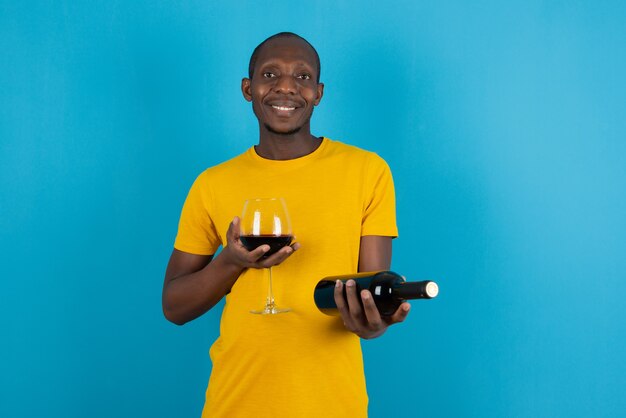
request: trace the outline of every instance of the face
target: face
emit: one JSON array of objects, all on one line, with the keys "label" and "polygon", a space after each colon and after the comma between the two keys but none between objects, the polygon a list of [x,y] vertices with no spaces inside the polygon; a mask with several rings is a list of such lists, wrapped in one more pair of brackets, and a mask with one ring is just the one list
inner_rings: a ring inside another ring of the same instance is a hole
[{"label": "face", "polygon": [[274,39],[265,44],[259,53],[251,80],[245,77],[242,82],[242,89],[245,99],[252,102],[254,112],[259,121],[261,128],[273,133],[288,135],[298,132],[303,128],[310,129],[310,120],[314,107],[318,105],[323,95],[323,84],[317,82],[317,62],[313,50],[302,39],[288,37]]}]

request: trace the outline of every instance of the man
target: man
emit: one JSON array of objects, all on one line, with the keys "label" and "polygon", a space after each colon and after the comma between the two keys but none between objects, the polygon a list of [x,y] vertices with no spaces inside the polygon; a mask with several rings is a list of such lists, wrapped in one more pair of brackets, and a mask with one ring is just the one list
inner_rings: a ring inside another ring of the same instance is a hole
[{"label": "man", "polygon": [[[259,143],[240,156],[205,171],[194,182],[183,208],[174,249],[167,268],[163,292],[164,315],[174,323],[183,324],[203,314],[226,296],[219,337],[210,350],[213,366],[202,416],[221,417],[362,417],[367,415],[367,398],[359,337],[372,338],[382,335],[389,325],[403,321],[408,314],[409,304],[404,303],[390,319],[381,319],[367,290],[362,291],[363,309],[359,303],[354,282],[347,282],[348,303],[344,303],[340,281],[335,289],[335,298],[342,317],[325,316],[316,309],[312,295],[316,283],[325,276],[388,269],[391,261],[391,240],[397,235],[393,184],[388,165],[375,154],[322,137],[314,137],[310,131],[310,117],[323,96],[324,85],[319,82],[320,66],[318,54],[306,40],[292,33],[280,33],[267,39],[256,48],[250,60],[249,77],[242,80],[242,91],[245,99],[250,102],[259,123]],[[266,258],[267,244],[248,252],[239,239],[239,218],[244,200],[256,197],[284,197],[289,209],[297,242]],[[273,266],[274,289],[278,302],[292,308],[292,312],[276,315],[254,315],[250,313],[265,293],[264,268]],[[220,244],[224,249],[214,257]]]}]

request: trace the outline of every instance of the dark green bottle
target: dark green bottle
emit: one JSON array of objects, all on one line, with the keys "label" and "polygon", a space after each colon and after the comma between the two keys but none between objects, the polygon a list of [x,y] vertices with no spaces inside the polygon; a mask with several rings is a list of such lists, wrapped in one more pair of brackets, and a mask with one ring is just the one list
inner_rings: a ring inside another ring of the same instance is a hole
[{"label": "dark green bottle", "polygon": [[[389,271],[378,271],[328,277],[321,280],[317,285],[314,292],[315,303],[322,312],[331,315],[339,315],[334,297],[335,284],[337,280],[341,280],[344,284],[349,280],[354,279],[360,303],[360,291],[367,288],[370,292],[381,316],[391,316],[404,301],[411,299],[431,299],[438,295],[438,285],[433,281],[406,282],[404,278],[396,273]],[[346,297],[346,285],[343,289],[344,300]]]}]

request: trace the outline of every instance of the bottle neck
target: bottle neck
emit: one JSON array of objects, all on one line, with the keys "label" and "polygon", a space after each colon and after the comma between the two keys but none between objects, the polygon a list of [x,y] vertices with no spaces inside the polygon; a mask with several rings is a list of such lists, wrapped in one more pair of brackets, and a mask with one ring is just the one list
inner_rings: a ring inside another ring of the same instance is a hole
[{"label": "bottle neck", "polygon": [[421,281],[417,282],[400,282],[395,284],[392,291],[394,295],[402,299],[410,299],[433,298],[437,296],[439,290],[437,284],[432,281]]}]

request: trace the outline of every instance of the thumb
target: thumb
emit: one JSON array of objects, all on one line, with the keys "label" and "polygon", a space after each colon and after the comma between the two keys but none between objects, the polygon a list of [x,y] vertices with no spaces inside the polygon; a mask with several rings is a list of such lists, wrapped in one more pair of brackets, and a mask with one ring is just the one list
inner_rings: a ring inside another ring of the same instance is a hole
[{"label": "thumb", "polygon": [[240,236],[240,221],[239,217],[235,216],[231,222],[228,229],[227,234],[227,241],[229,242],[233,242],[238,240]]}]

